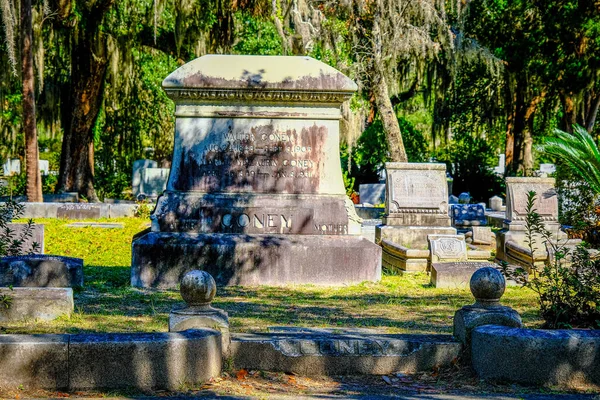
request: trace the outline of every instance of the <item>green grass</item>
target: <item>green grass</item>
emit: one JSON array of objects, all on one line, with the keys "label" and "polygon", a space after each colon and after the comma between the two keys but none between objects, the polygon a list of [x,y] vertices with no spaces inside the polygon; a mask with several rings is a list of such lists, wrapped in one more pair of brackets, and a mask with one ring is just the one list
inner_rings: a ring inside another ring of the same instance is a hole
[{"label": "green grass", "polygon": [[[213,305],[228,311],[233,331],[263,331],[270,326],[343,327],[377,328],[390,333],[451,333],[453,313],[462,306],[474,302],[469,290],[436,289],[429,285],[429,278],[425,273],[412,276],[384,275],[381,282],[334,288],[300,285],[280,287],[220,287]],[[147,227],[147,222],[134,218],[122,218],[109,221],[124,223],[124,229],[70,228],[64,226],[72,221],[56,219],[40,219],[35,222],[45,224],[46,253],[84,258],[85,287],[75,293],[75,314],[51,322],[31,321],[16,323],[3,323],[0,329],[6,333],[141,332],[166,331],[169,310],[182,301],[177,290],[141,290],[130,287],[131,240],[133,235]],[[508,288],[502,303],[515,308],[529,327],[539,327],[542,322],[538,314],[535,295],[530,290],[519,288]]]}]

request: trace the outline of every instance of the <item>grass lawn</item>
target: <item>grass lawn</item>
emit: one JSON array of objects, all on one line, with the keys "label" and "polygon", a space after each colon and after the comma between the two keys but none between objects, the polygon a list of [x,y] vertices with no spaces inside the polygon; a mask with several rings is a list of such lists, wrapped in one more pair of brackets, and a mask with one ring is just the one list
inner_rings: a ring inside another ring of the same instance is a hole
[{"label": "grass lawn", "polygon": [[[338,327],[358,327],[377,328],[388,333],[451,333],[453,313],[459,308],[474,301],[468,290],[437,289],[429,286],[429,278],[425,273],[412,276],[384,275],[381,282],[333,288],[304,285],[280,287],[220,287],[213,305],[228,311],[233,332],[263,331],[270,326]],[[64,226],[74,221],[55,219],[37,219],[36,223],[45,225],[45,253],[84,258],[84,288],[75,293],[75,313],[70,317],[66,317],[50,322],[33,321],[17,323],[2,323],[0,330],[5,333],[137,332],[167,331],[168,313],[173,306],[182,301],[177,290],[159,291],[130,288],[131,240],[133,235],[146,227],[148,222],[135,218],[122,218],[103,221],[124,223],[124,229],[82,228],[69,228]],[[508,288],[502,303],[517,309],[528,327],[538,327],[543,323],[537,312],[536,298],[533,292],[522,288]]]}]

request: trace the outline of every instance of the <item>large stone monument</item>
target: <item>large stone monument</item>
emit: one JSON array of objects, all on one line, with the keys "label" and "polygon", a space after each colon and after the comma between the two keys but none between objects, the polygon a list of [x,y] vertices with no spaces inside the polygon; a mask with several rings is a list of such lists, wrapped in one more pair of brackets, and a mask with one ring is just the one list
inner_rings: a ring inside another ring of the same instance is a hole
[{"label": "large stone monument", "polygon": [[195,269],[207,270],[219,284],[276,285],[295,283],[342,284],[381,279],[381,249],[367,240],[350,234],[354,217],[352,205],[348,203],[344,188],[339,157],[339,131],[340,107],[356,90],[356,84],[337,70],[309,57],[208,55],[197,59],[177,69],[164,80],[163,88],[176,105],[176,125],[173,160],[166,191],[159,199],[152,217],[151,232],[138,236],[133,243],[132,268],[132,285],[143,287],[175,287],[186,272]]},{"label": "large stone monument", "polygon": [[383,266],[402,272],[412,272],[423,271],[427,269],[430,255],[427,237],[433,234],[456,235],[456,229],[451,226],[451,222],[448,212],[448,195],[446,177],[446,168],[444,164],[420,163],[386,163],[387,180],[386,185],[386,207],[383,225],[378,226],[376,232],[376,241],[382,245],[383,251]]},{"label": "large stone monument", "polygon": [[540,236],[533,236],[536,242],[532,253],[527,242],[526,227],[526,218],[527,196],[530,191],[536,192],[535,210],[541,217],[547,230],[551,232],[554,240],[567,243],[567,235],[560,230],[560,225],[558,221],[558,197],[555,187],[555,178],[521,177],[508,177],[506,181],[506,217],[504,221],[504,229],[497,234],[497,244],[496,259],[528,268],[532,264],[541,265],[548,259],[548,253]]}]

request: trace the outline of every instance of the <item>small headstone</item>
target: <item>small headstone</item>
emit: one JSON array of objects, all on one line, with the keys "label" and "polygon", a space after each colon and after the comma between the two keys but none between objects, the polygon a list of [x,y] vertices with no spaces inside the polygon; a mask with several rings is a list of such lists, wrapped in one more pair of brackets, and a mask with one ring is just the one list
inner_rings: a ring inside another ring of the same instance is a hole
[{"label": "small headstone", "polygon": [[428,235],[429,245],[430,243],[431,263],[455,261],[467,261],[467,252],[465,239],[463,235]]},{"label": "small headstone", "polygon": [[505,154],[499,154],[499,159],[498,164],[494,169],[494,173],[498,174],[499,175],[504,175],[505,171]]},{"label": "small headstone", "polygon": [[527,214],[526,208],[527,204],[527,196],[530,191],[536,191],[536,200],[534,206],[535,210],[542,218],[545,223],[558,224],[558,196],[555,187],[555,178],[530,178],[510,177],[506,179],[506,191],[507,195],[506,202],[506,218],[511,224],[524,225]]},{"label": "small headstone", "polygon": [[503,205],[503,199],[498,196],[494,196],[489,199],[489,208],[493,211],[502,211]]},{"label": "small headstone", "polygon": [[141,171],[142,178],[142,182],[140,191],[143,195],[155,197],[163,193],[166,188],[170,170],[169,168],[146,168]]},{"label": "small headstone", "polygon": [[59,206],[57,210],[57,218],[74,219],[96,219],[101,217],[101,206],[97,204],[81,203],[66,203],[66,204]]},{"label": "small headstone", "polygon": [[0,287],[0,295],[5,295],[11,297],[11,303],[9,307],[0,306],[0,322],[8,322],[26,320],[35,320],[37,319],[47,321],[55,319],[62,315],[69,315],[74,311],[73,288],[56,287],[50,288],[24,287],[4,288]]},{"label": "small headstone", "polygon": [[458,204],[456,205],[452,205],[451,212],[453,224],[456,226],[479,226],[487,224],[487,219],[485,215],[485,207],[480,204]]},{"label": "small headstone", "polygon": [[387,178],[386,199],[386,216],[383,224],[394,226],[449,226],[448,207],[448,197],[446,177],[446,168],[444,164],[424,163],[386,163]]},{"label": "small headstone", "polygon": [[49,173],[49,161],[47,160],[41,160],[41,158],[38,162],[39,168],[41,175],[48,175]]},{"label": "small headstone", "polygon": [[449,197],[448,203],[451,204],[459,204],[459,198],[457,196],[451,195]]},{"label": "small headstone", "polygon": [[367,203],[375,205],[379,204],[383,204],[385,201],[385,184],[359,184],[360,203],[364,204]]},{"label": "small headstone", "polygon": [[21,171],[21,164],[20,159],[9,159],[4,163],[3,168],[4,176],[20,175]]},{"label": "small headstone", "polygon": [[556,165],[551,163],[541,163],[539,167],[540,172],[548,175],[552,174],[556,172]]},{"label": "small headstone", "polygon": [[83,286],[83,259],[62,256],[40,255],[26,255],[24,256],[13,256],[0,258],[0,286],[29,287],[79,287]]},{"label": "small headstone", "polygon": [[[20,240],[22,243],[20,247],[20,253],[23,254],[31,252],[38,254],[43,254],[45,246],[44,235],[45,229],[43,224],[35,224],[31,226],[30,235],[24,236],[28,224],[16,223],[8,223],[7,228],[11,231],[10,240]],[[34,250],[34,243],[37,244]],[[5,230],[2,234],[6,232]]]},{"label": "small headstone", "polygon": [[479,244],[486,245],[490,245],[494,244],[495,240],[494,239],[494,235],[490,227],[486,226],[474,226],[471,228],[472,234],[472,244],[476,245]]},{"label": "small headstone", "polygon": [[469,204],[471,200],[471,197],[469,193],[465,192],[463,192],[458,196],[459,202],[459,204]]},{"label": "small headstone", "polygon": [[148,168],[154,168],[158,167],[158,163],[156,161],[144,159],[134,161],[133,165],[132,182],[132,191],[134,198],[141,194],[142,184],[142,170]]}]

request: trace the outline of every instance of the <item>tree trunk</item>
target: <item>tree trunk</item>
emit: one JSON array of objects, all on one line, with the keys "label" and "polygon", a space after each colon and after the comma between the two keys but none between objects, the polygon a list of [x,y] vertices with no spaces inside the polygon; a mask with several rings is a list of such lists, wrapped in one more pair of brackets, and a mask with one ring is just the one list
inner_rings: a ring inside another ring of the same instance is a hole
[{"label": "tree trunk", "polygon": [[380,16],[379,12],[374,15],[373,33],[373,90],[377,107],[380,115],[385,133],[387,138],[391,161],[398,162],[408,162],[402,136],[397,117],[391,102],[385,77],[383,56],[382,55],[382,40],[381,33],[378,22]]},{"label": "tree trunk", "polygon": [[61,192],[77,192],[93,202],[98,201],[94,186],[94,140],[93,129],[101,106],[104,78],[107,67],[107,53],[106,38],[102,33],[100,27],[103,17],[115,0],[108,0],[97,4],[86,14],[86,25],[78,27],[78,36],[74,43],[72,50],[72,65],[71,80],[72,94],[71,98],[72,110],[71,123],[65,131],[63,138],[59,179],[57,190]]},{"label": "tree trunk", "polygon": [[26,159],[26,193],[28,202],[43,202],[41,177],[39,169],[39,153],[37,139],[36,117],[34,89],[35,89],[34,78],[32,45],[33,41],[32,28],[32,9],[31,0],[21,0],[21,60],[22,70],[23,92],[22,106],[23,108],[23,127],[25,135]]}]

